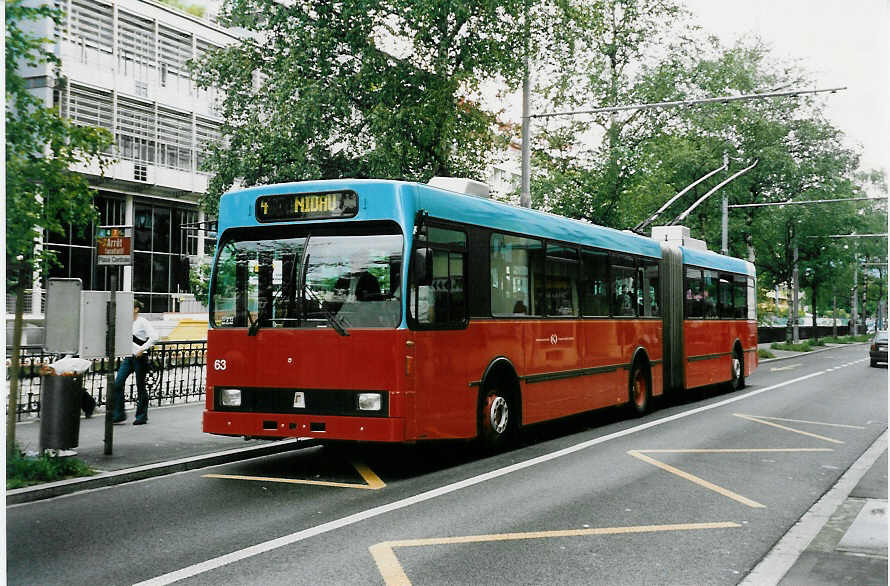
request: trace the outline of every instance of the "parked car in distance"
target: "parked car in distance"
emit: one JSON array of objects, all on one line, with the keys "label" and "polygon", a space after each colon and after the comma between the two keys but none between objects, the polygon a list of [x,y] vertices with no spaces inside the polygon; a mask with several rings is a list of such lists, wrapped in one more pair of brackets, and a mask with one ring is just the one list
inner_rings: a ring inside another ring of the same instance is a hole
[{"label": "parked car in distance", "polygon": [[880,362],[887,364],[888,361],[888,355],[887,351],[888,339],[888,331],[877,331],[872,341],[869,351],[870,359],[870,366],[875,367]]}]

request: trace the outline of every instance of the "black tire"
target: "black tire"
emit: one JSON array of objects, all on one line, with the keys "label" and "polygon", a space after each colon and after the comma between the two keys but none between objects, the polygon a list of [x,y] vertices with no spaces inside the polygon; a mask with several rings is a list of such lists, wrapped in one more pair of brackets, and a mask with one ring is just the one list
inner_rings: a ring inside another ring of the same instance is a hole
[{"label": "black tire", "polygon": [[503,391],[501,385],[495,385],[481,392],[480,397],[478,415],[479,437],[483,450],[490,452],[498,451],[509,445],[513,438],[516,427],[516,420],[518,412],[513,403],[512,395]]},{"label": "black tire", "polygon": [[633,366],[630,374],[628,391],[629,395],[629,408],[632,415],[638,417],[645,415],[649,410],[652,402],[651,385],[651,380],[648,369],[643,366],[638,360]]},{"label": "black tire", "polygon": [[870,367],[876,367],[878,363],[874,360],[870,360]]},{"label": "black tire", "polygon": [[740,350],[737,349],[732,352],[731,368],[730,390],[735,391],[745,388],[744,364],[744,358]]}]

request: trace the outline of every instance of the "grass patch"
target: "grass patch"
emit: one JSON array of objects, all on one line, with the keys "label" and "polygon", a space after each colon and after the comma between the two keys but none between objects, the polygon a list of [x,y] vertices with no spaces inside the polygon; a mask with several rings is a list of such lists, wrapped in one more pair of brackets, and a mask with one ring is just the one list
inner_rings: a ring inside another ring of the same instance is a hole
[{"label": "grass patch", "polygon": [[775,342],[770,345],[771,349],[775,350],[786,351],[805,352],[809,352],[813,350],[812,345],[808,342],[804,342],[796,344],[792,343],[783,343]]},{"label": "grass patch", "polygon": [[81,460],[71,457],[60,457],[50,456],[45,454],[37,457],[27,457],[17,450],[15,454],[6,461],[6,472],[7,476],[6,485],[7,490],[25,487],[31,485],[77,477],[90,476],[97,473]]},{"label": "grass patch", "polygon": [[845,344],[867,342],[871,340],[873,334],[864,334],[855,336],[850,335],[844,336],[823,338],[825,342],[835,344]]},{"label": "grass patch", "polygon": [[768,359],[775,358],[775,355],[768,350],[764,349],[758,349],[758,357],[762,359]]}]

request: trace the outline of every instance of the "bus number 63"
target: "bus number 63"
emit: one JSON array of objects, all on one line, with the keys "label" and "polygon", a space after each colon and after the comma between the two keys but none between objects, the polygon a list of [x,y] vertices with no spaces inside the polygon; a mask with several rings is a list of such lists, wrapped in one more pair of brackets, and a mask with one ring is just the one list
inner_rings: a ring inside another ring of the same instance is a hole
[{"label": "bus number 63", "polygon": [[222,371],[226,370],[227,366],[226,360],[222,359],[219,359],[214,361],[214,370],[221,371]]}]

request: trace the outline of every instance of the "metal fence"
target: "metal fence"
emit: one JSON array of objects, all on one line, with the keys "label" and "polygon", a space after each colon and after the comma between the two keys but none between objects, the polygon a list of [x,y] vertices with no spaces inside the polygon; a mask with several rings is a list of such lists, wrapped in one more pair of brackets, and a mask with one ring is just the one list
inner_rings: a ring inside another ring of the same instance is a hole
[{"label": "metal fence", "polygon": [[[152,348],[149,356],[151,365],[146,380],[150,405],[169,405],[177,403],[203,400],[205,392],[206,370],[206,340],[191,341],[160,341]],[[19,394],[16,417],[20,420],[24,415],[37,415],[40,411],[41,368],[55,360],[59,355],[45,353],[41,346],[23,346],[20,353]],[[106,359],[94,359],[90,368],[82,377],[82,387],[96,400],[97,406],[106,406],[108,397],[107,386],[107,376],[109,372],[116,373],[121,361],[118,357],[110,365]],[[131,375],[127,380],[124,392],[126,408],[135,406],[137,394],[135,375]],[[7,347],[7,378],[11,361]]]}]

